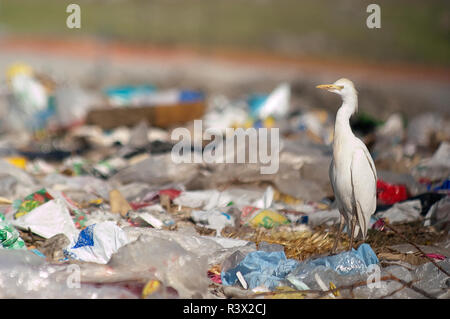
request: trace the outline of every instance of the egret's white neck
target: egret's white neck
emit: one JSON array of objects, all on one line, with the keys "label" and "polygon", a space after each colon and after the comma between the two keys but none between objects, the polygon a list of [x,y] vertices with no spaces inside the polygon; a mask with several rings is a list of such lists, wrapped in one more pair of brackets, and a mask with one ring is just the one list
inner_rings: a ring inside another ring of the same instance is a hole
[{"label": "egret's white neck", "polygon": [[352,114],[354,114],[357,110],[358,102],[356,93],[351,93],[353,94],[343,95],[343,102],[337,113],[335,125],[334,138],[337,139],[345,135],[353,135],[351,129],[349,120]]}]

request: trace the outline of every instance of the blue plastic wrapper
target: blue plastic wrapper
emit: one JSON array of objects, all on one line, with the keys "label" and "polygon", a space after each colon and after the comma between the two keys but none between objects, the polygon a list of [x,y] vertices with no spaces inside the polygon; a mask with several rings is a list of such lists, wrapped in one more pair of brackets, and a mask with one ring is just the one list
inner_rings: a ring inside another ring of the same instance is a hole
[{"label": "blue plastic wrapper", "polygon": [[265,251],[256,251],[250,253],[241,261],[237,267],[221,273],[221,277],[223,285],[234,285],[238,280],[236,273],[240,270],[249,287],[251,289],[262,285],[270,289],[274,288],[294,269],[299,265],[298,261],[286,258],[284,251],[267,252]]},{"label": "blue plastic wrapper", "polygon": [[107,221],[91,225],[82,230],[79,234],[77,241],[71,244],[69,248],[63,250],[65,257],[82,261],[106,264],[109,260],[113,253],[117,252],[118,249],[128,243],[128,239],[125,232],[112,221]]},{"label": "blue plastic wrapper", "polygon": [[260,286],[264,286],[272,290],[279,285],[290,273],[294,271],[296,277],[304,278],[313,270],[318,267],[334,270],[341,275],[348,275],[358,273],[366,272],[369,265],[380,262],[369,244],[362,244],[357,250],[347,251],[341,253],[337,255],[323,257],[312,260],[301,262],[291,259],[287,259],[283,251],[269,252],[261,251],[251,252],[234,268],[221,273],[221,277],[223,285],[234,285],[238,280],[236,273],[240,270],[250,289]]}]

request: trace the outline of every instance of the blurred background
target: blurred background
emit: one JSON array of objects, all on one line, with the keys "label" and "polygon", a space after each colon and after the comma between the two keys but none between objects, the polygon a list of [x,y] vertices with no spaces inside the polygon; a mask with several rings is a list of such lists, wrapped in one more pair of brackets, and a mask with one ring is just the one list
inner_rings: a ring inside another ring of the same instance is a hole
[{"label": "blurred background", "polygon": [[2,34],[52,37],[75,40],[85,37],[106,41],[121,41],[128,44],[151,44],[174,48],[187,47],[202,50],[236,49],[275,53],[291,58],[306,57],[336,60],[390,63],[412,63],[430,66],[449,66],[450,46],[450,15],[448,1],[442,0],[421,1],[417,0],[389,1],[384,0],[375,2],[382,8],[382,30],[373,30],[366,28],[367,6],[374,1],[341,1],[249,0],[213,1],[201,0],[76,0],[82,11],[82,27],[78,30],[65,28],[67,6],[74,1],[42,0],[37,1],[27,0],[2,0],[0,13]]},{"label": "blurred background", "polygon": [[367,6],[374,1],[230,0],[79,0],[75,2],[81,7],[81,29],[69,29],[66,25],[68,5],[75,1],[47,0],[1,0],[0,5],[0,71],[0,80],[4,85],[7,80],[6,70],[15,62],[24,62],[57,83],[70,83],[94,90],[100,90],[110,86],[151,84],[160,88],[188,88],[235,98],[252,93],[268,93],[281,82],[290,82],[292,97],[291,108],[318,107],[334,112],[339,104],[339,97],[317,91],[314,85],[333,82],[339,78],[346,77],[354,81],[360,94],[360,110],[383,121],[394,112],[399,112],[406,118],[428,111],[448,115],[450,96],[450,3],[444,0],[403,0],[395,1],[381,0],[376,2],[381,8],[381,29],[370,29],[366,26]]}]

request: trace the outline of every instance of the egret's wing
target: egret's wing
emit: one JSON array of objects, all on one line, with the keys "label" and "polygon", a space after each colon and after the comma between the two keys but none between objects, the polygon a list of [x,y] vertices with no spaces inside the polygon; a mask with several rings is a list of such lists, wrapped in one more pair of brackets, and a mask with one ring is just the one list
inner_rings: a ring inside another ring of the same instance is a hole
[{"label": "egret's wing", "polygon": [[332,158],[331,163],[329,167],[329,177],[332,189],[335,196],[336,196],[334,186],[335,181],[334,178],[334,158],[333,160]]},{"label": "egret's wing", "polygon": [[334,165],[334,160],[333,158],[329,167],[329,176],[330,182],[333,192],[335,199],[335,200],[340,210],[341,205],[340,204],[339,199],[336,193],[335,188],[336,178],[335,180]]},{"label": "egret's wing", "polygon": [[366,146],[362,141],[358,140],[359,144],[364,152],[367,159],[371,167],[371,169],[375,179],[375,182],[377,179],[377,174],[375,165],[369,151],[368,150]]},{"label": "egret's wing", "polygon": [[352,156],[351,171],[352,191],[358,220],[364,239],[367,232],[370,216],[375,212],[376,206],[376,172],[373,170],[371,161],[366,154],[363,148],[357,147]]}]

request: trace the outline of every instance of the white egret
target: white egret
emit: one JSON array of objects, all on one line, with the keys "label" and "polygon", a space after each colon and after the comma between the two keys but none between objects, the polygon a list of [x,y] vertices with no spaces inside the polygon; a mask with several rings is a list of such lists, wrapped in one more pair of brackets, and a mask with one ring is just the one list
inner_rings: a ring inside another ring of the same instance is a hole
[{"label": "white egret", "polygon": [[342,105],[337,112],[334,133],[332,161],[329,170],[329,175],[332,187],[341,217],[340,220],[339,232],[333,247],[332,254],[336,251],[339,235],[342,231],[345,223],[349,232],[350,240],[349,250],[351,250],[353,245],[353,241],[360,233],[364,241],[367,233],[370,217],[375,212],[376,206],[376,187],[377,175],[375,166],[372,158],[365,144],[353,134],[349,123],[350,118],[358,109],[358,101],[357,92],[351,80],[343,78],[338,80],[332,84],[320,85],[316,88],[324,89],[340,95],[343,101]]}]

